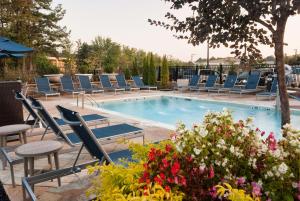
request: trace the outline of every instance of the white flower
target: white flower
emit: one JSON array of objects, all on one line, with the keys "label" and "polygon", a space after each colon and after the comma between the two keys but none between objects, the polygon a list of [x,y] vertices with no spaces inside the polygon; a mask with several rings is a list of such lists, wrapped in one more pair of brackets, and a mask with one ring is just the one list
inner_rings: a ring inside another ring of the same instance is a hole
[{"label": "white flower", "polygon": [[178,152],[182,152],[183,150],[181,146],[180,145],[176,145],[176,148]]},{"label": "white flower", "polygon": [[223,167],[225,167],[228,161],[227,158],[225,158],[222,164]]},{"label": "white flower", "polygon": [[218,144],[223,145],[225,145],[225,141],[222,139],[221,138],[218,142]]},{"label": "white flower", "polygon": [[279,158],[281,154],[281,153],[279,149],[278,149],[274,151],[273,154],[274,157]]},{"label": "white flower", "polygon": [[285,174],[287,172],[288,168],[288,166],[283,162],[279,165],[278,170],[278,172],[281,174]]},{"label": "white flower", "polygon": [[268,150],[268,149],[267,145],[263,144],[262,143],[261,148],[262,153],[266,153]]},{"label": "white flower", "polygon": [[294,188],[298,188],[298,183],[294,182],[292,182],[292,187]]},{"label": "white flower", "polygon": [[269,177],[273,177],[275,175],[270,171],[269,171],[265,174]]},{"label": "white flower", "polygon": [[230,147],[230,152],[233,153],[234,153],[234,148],[232,144]]},{"label": "white flower", "polygon": [[193,148],[194,153],[197,155],[199,155],[201,152],[201,150],[196,148]]},{"label": "white flower", "polygon": [[199,131],[199,134],[203,137],[207,136],[208,132],[205,128],[201,127]]}]

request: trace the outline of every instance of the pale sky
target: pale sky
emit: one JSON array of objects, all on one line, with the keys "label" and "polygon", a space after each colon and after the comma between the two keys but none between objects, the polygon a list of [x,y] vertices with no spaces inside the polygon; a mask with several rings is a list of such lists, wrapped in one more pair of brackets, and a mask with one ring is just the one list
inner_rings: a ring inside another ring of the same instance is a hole
[{"label": "pale sky", "polygon": [[[66,9],[66,14],[61,24],[66,26],[71,32],[71,39],[74,43],[77,39],[90,43],[96,36],[109,37],[114,41],[132,47],[154,52],[161,55],[166,54],[187,61],[191,60],[191,55],[194,54],[193,61],[199,57],[206,57],[206,45],[202,45],[195,47],[189,44],[184,40],[179,40],[173,37],[173,33],[160,27],[151,26],[147,21],[148,18],[153,19],[164,20],[164,15],[169,9],[168,5],[163,0],[74,0],[54,0],[54,5],[58,4],[62,4],[63,8]],[[285,53],[290,54],[294,54],[296,48],[300,54],[300,36],[299,38],[300,15],[289,19],[286,30],[285,42],[289,45],[285,47]],[[230,50],[223,47],[218,49],[211,49],[210,56],[219,57],[223,57],[230,56]],[[264,56],[273,55],[274,50],[265,46],[261,46],[261,50]]]}]

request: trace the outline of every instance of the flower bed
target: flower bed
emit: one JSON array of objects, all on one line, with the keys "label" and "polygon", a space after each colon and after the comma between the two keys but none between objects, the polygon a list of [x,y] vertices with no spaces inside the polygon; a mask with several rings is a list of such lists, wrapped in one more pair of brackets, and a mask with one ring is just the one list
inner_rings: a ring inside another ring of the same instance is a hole
[{"label": "flower bed", "polygon": [[282,140],[276,141],[273,133],[267,134],[253,126],[250,118],[244,121],[234,122],[231,112],[225,110],[221,113],[211,113],[207,114],[202,124],[196,125],[190,130],[182,124],[178,125],[177,132],[172,136],[172,140],[146,146],[136,145],[131,145],[136,162],[125,162],[125,166],[110,165],[90,168],[90,173],[100,170],[100,174],[94,179],[94,183],[88,193],[92,193],[102,200],[223,200],[265,200],[269,201],[284,200],[300,200],[300,180],[299,176],[300,164],[300,131],[294,130],[288,124],[284,127]]}]

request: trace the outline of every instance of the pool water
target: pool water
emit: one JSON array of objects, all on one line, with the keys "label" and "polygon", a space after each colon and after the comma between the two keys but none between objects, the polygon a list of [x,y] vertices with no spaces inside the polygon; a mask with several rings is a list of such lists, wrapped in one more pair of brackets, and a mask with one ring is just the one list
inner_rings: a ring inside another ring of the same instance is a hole
[{"label": "pool water", "polygon": [[[276,136],[280,138],[280,126],[281,118],[280,113],[272,108],[245,105],[222,102],[198,100],[183,98],[163,96],[159,97],[134,100],[123,100],[100,103],[100,107],[106,110],[111,111],[134,118],[138,118],[144,120],[148,120],[168,125],[174,129],[177,122],[181,121],[190,127],[195,123],[201,123],[204,117],[207,112],[221,111],[226,108],[232,111],[235,120],[245,119],[250,116],[254,118],[254,125],[267,132],[275,132]],[[300,129],[300,113],[293,112],[291,117],[293,126]]]}]

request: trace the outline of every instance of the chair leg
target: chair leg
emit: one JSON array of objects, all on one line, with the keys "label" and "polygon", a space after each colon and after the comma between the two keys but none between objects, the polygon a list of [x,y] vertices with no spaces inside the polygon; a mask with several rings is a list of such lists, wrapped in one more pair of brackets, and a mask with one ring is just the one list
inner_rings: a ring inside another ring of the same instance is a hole
[{"label": "chair leg", "polygon": [[13,164],[10,164],[10,165],[11,179],[13,188],[17,187],[16,186],[15,182],[14,171]]},{"label": "chair leg", "polygon": [[[54,155],[54,159],[56,168],[57,171],[59,168],[59,163],[58,152],[56,152],[52,155]],[[56,178],[58,179],[58,186],[61,186],[61,181],[60,177]]]}]

